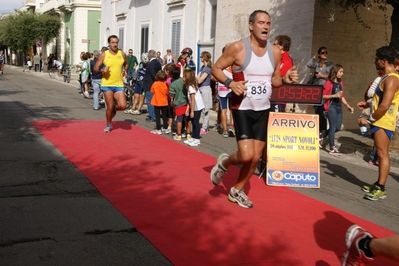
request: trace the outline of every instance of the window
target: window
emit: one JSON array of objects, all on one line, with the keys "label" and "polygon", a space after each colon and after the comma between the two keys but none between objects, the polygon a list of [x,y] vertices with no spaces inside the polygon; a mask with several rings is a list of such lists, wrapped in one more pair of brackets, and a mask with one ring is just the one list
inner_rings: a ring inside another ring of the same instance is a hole
[{"label": "window", "polygon": [[120,28],[119,29],[119,46],[120,50],[124,51],[124,28],[122,27]]},{"label": "window", "polygon": [[141,26],[141,53],[148,52],[148,48],[149,34],[149,25],[147,24]]},{"label": "window", "polygon": [[171,46],[172,54],[179,56],[180,54],[180,47],[181,29],[181,20],[176,20],[172,21],[172,31]]}]

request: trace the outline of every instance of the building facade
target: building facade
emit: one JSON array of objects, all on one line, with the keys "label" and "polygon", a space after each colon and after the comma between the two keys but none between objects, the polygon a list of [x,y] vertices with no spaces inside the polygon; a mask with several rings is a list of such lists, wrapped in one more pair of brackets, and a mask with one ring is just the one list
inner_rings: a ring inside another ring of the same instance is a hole
[{"label": "building facade", "polygon": [[99,22],[101,18],[101,0],[46,0],[37,11],[46,14],[50,14],[59,17],[62,24],[60,34],[53,42],[47,45],[46,54],[53,54],[65,64],[77,64],[80,60],[80,53],[89,51],[92,52],[99,47],[100,39]]},{"label": "building facade", "polygon": [[209,51],[213,56],[214,52],[214,40],[216,28],[216,4],[217,0],[181,0],[177,1],[167,0],[159,0],[155,1],[145,0],[130,1],[126,0],[114,1],[102,0],[102,13],[100,31],[100,36],[103,46],[107,45],[107,38],[111,35],[118,35],[120,48],[125,52],[131,48],[139,60],[142,53],[152,49],[161,52],[161,57],[165,54],[167,49],[170,48],[177,58],[183,48],[190,47],[193,51],[193,57],[197,64],[199,61],[199,54],[204,50]]}]

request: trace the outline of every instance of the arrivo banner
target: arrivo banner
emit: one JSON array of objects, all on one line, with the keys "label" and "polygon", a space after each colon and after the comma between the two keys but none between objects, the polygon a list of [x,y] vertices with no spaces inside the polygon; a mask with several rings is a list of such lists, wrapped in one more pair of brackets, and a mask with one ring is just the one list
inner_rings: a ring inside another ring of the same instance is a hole
[{"label": "arrivo banner", "polygon": [[283,113],[270,112],[267,139],[267,171],[266,184],[272,186],[284,186],[295,187],[316,188],[320,188],[320,172],[319,155],[318,135],[319,137],[318,115]]}]

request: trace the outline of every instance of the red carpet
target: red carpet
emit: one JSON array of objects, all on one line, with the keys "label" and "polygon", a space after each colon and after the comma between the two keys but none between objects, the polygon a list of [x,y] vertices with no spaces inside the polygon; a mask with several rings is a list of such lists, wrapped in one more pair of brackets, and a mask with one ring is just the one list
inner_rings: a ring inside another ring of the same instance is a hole
[{"label": "red carpet", "polygon": [[[340,258],[345,250],[344,237],[347,228],[354,223],[361,225],[380,237],[392,235],[390,231],[357,217],[286,188],[267,187],[262,179],[252,178],[246,190],[254,205],[252,209],[241,208],[227,200],[227,190],[233,185],[239,168],[231,168],[220,186],[215,187],[210,183],[209,172],[217,159],[168,138],[152,134],[146,130],[126,122],[114,122],[114,128],[111,134],[103,134],[104,121],[43,121],[34,123],[38,130],[66,156],[98,189],[113,205],[175,265],[340,265]],[[379,258],[374,265],[397,265]]]}]

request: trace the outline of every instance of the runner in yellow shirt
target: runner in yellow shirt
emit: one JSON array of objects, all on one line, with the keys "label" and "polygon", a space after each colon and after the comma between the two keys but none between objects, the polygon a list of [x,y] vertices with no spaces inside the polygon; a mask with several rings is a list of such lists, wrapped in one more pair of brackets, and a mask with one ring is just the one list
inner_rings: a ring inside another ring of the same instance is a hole
[{"label": "runner in yellow shirt", "polygon": [[[119,39],[114,34],[108,37],[109,50],[107,50],[100,55],[94,67],[94,72],[102,72],[101,87],[104,93],[107,108],[106,113],[106,121],[107,123],[104,132],[108,133],[111,132],[112,126],[112,119],[115,115],[117,110],[125,110],[126,106],[126,99],[124,93],[124,89],[123,78],[126,74],[128,67],[128,63],[126,59],[126,54],[118,48]],[[114,100],[116,101],[116,105],[114,105]]]}]

